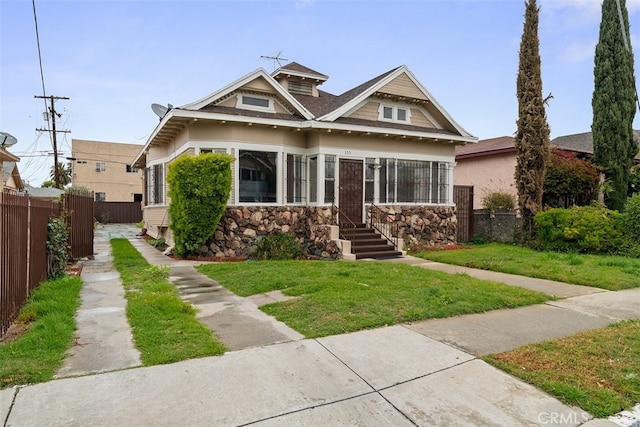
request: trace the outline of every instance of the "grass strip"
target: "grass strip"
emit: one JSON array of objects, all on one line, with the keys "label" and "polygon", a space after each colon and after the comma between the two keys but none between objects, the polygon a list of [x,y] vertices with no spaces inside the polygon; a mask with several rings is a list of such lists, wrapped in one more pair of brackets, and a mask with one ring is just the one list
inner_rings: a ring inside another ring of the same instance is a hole
[{"label": "grass strip", "polygon": [[260,308],[310,338],[343,333],[406,322],[529,305],[543,302],[553,298],[542,293],[473,278],[466,275],[453,275],[406,265],[381,262],[268,261],[257,262],[207,264],[198,267],[199,271],[210,277],[240,296],[245,296],[279,290],[287,295],[299,297],[292,300],[265,305]]},{"label": "grass strip", "polygon": [[514,245],[495,243],[490,243],[457,250],[438,250],[421,252],[414,255],[422,258],[445,263],[487,270],[557,281],[612,290],[617,290],[640,287],[640,259],[617,256],[593,255],[570,253],[542,252]]},{"label": "grass strip", "polygon": [[65,277],[44,282],[32,293],[27,303],[22,309],[15,323],[19,326],[27,328],[16,340],[0,345],[0,389],[18,385],[42,382],[51,380],[62,363],[66,352],[71,346],[76,325],[75,320],[75,314],[80,302],[79,296],[82,283],[79,277]]},{"label": "grass strip", "polygon": [[485,357],[485,361],[550,393],[566,404],[578,406],[596,417],[607,417],[632,407],[640,401],[640,372],[637,367],[640,356],[640,321],[627,321],[594,331],[584,332],[570,337],[526,346],[512,351]]},{"label": "grass strip", "polygon": [[144,365],[166,364],[188,359],[223,354],[226,348],[213,336],[211,331],[195,319],[196,310],[189,304],[181,299],[173,286],[168,280],[169,267],[151,266],[127,239],[111,239],[114,263],[120,274],[124,285],[127,302],[126,313],[133,332],[134,342],[141,354],[141,358]]}]

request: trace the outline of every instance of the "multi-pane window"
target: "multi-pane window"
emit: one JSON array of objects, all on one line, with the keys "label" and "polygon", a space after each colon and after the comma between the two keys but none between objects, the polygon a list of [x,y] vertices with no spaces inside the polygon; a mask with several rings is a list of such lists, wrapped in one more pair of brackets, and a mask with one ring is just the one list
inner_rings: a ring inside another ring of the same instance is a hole
[{"label": "multi-pane window", "polygon": [[98,202],[105,202],[106,200],[106,193],[102,192],[95,192],[95,201]]},{"label": "multi-pane window", "polygon": [[317,192],[318,178],[317,174],[318,170],[318,161],[317,157],[311,157],[309,160],[309,202],[313,203],[317,202]]},{"label": "multi-pane window", "polygon": [[127,164],[126,167],[126,172],[129,173],[137,173],[138,171],[138,169],[132,166]]},{"label": "multi-pane window", "polygon": [[102,162],[96,162],[96,171],[98,172],[102,172],[106,171],[106,163]]},{"label": "multi-pane window", "polygon": [[448,168],[446,163],[425,161],[405,160],[381,159],[380,181],[379,186],[381,203],[412,203],[443,204],[448,203],[448,191],[450,186]]},{"label": "multi-pane window", "polygon": [[216,153],[217,154],[226,154],[226,149],[222,148],[215,148],[211,149],[200,149],[200,154]]},{"label": "multi-pane window", "polygon": [[306,174],[305,161],[304,157],[300,155],[288,154],[287,157],[287,203],[305,203],[306,181]]},{"label": "multi-pane window", "polygon": [[162,164],[159,164],[146,168],[146,201],[147,205],[154,205],[163,204],[164,200],[164,170]]},{"label": "multi-pane window", "polygon": [[277,195],[277,153],[273,152],[264,152],[243,150],[239,150],[239,158],[238,162],[239,172],[239,202],[260,203],[264,202],[271,203],[275,203]]},{"label": "multi-pane window", "polygon": [[381,105],[379,109],[379,120],[386,121],[406,123],[410,123],[410,111],[406,108],[393,105]]},{"label": "multi-pane window", "polygon": [[375,171],[375,158],[366,158],[365,161],[365,203],[371,203],[374,201]]},{"label": "multi-pane window", "polygon": [[325,184],[324,203],[335,203],[335,183],[336,155],[325,155]]}]

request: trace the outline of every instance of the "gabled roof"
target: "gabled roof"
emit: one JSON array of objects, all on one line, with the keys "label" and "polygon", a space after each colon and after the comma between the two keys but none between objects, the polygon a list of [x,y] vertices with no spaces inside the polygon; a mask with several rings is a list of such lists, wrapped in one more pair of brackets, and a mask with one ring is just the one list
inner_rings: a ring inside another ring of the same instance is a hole
[{"label": "gabled roof", "polygon": [[304,66],[296,62],[292,62],[288,64],[279,68],[272,73],[272,77],[276,78],[281,75],[290,76],[294,76],[311,79],[321,82],[327,81],[329,77],[310,68]]},{"label": "gabled roof", "polygon": [[404,64],[378,76],[344,93],[335,99],[333,103],[327,107],[327,111],[321,116],[316,119],[320,121],[334,121],[347,113],[369,97],[373,95],[380,90],[387,84],[404,73],[422,93],[422,94],[435,108],[452,127],[463,137],[473,137],[466,130],[456,123],[446,110],[438,104],[434,97],[427,91]]},{"label": "gabled roof", "polygon": [[510,136],[503,136],[499,137],[481,140],[474,144],[470,144],[462,146],[456,146],[455,151],[456,155],[456,159],[461,159],[509,153],[515,152],[515,139]]},{"label": "gabled roof", "polygon": [[12,177],[17,189],[21,189],[25,186],[18,170],[17,163],[14,161],[3,161],[2,164],[3,177],[2,177],[4,185],[5,183],[6,185],[10,177]]},{"label": "gabled roof", "polygon": [[[554,138],[551,142],[551,144],[563,150],[590,155],[593,155],[593,137],[591,132],[582,133],[562,136]],[[633,130],[635,136],[640,148],[640,130]],[[634,159],[640,160],[640,152]]]},{"label": "gabled roof", "polygon": [[0,161],[11,161],[15,162],[20,161],[20,158],[12,154],[3,148],[0,148]]},{"label": "gabled roof", "polygon": [[[199,110],[223,98],[233,92],[253,81],[262,78],[273,88],[276,93],[290,104],[296,112],[306,119],[310,119],[314,116],[297,100],[287,91],[271,76],[263,69],[261,68],[250,73],[219,90],[197,101],[179,107],[179,109],[188,110]],[[171,112],[170,110],[167,114]]]}]

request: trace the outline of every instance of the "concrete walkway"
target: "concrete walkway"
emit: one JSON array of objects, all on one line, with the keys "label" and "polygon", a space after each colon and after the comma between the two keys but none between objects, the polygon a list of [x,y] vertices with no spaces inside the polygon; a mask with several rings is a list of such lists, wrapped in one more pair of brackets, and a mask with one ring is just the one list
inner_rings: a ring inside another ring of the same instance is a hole
[{"label": "concrete walkway", "polygon": [[[248,334],[236,344],[244,350],[230,351],[222,356],[190,360],[168,365],[123,370],[54,381],[0,391],[0,418],[6,426],[132,426],[197,425],[236,426],[254,424],[263,426],[316,425],[410,426],[451,425],[547,425],[630,426],[635,420],[615,424],[606,420],[594,420],[580,409],[567,406],[539,390],[484,363],[477,356],[603,326],[616,320],[640,318],[640,289],[612,292],[563,284],[538,283],[517,277],[515,285],[530,288],[545,286],[554,295],[573,295],[563,300],[523,308],[426,321],[316,339],[300,339],[300,335],[261,312],[251,300],[239,298],[195,271],[193,262],[172,260],[159,254],[129,232],[107,227],[114,237],[118,232],[129,238],[151,263],[171,266],[171,278],[185,298],[201,309],[200,318],[223,339],[236,339],[235,334]],[[88,304],[86,314],[96,326],[103,321],[98,315],[105,311],[122,311],[112,298],[92,298],[83,290],[83,307]],[[84,345],[81,349],[96,348],[104,361],[118,357],[119,345],[111,348]],[[428,268],[444,269],[409,257],[403,261]],[[96,246],[96,263],[110,249]],[[94,281],[117,288],[115,279]],[[243,332],[231,324],[246,321]],[[105,341],[112,334],[107,323]],[[68,368],[68,376],[82,371]],[[471,276],[485,273],[465,270]],[[227,334],[223,324],[231,323]],[[80,327],[78,341],[84,340]],[[84,287],[91,288],[92,279]]]},{"label": "concrete walkway", "polygon": [[83,284],[81,292],[81,304],[76,315],[77,329],[75,333],[74,345],[70,350],[62,366],[55,377],[75,376],[124,369],[141,365],[140,355],[133,343],[131,331],[125,314],[126,302],[120,276],[112,261],[110,239],[119,237],[128,238],[134,237],[137,229],[130,227],[112,226],[108,227],[98,226],[94,236],[94,259],[82,261],[83,266],[81,277]]}]

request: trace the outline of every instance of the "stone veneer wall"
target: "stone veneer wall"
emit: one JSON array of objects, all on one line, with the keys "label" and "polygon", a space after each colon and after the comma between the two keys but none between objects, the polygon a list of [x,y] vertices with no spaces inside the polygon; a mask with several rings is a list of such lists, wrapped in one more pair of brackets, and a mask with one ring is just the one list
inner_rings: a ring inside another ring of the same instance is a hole
[{"label": "stone veneer wall", "polygon": [[394,221],[398,225],[399,231],[399,236],[404,239],[405,246],[409,248],[419,245],[424,246],[448,245],[456,243],[457,220],[455,207],[426,206],[420,205],[390,206],[384,206],[376,205],[381,209],[386,212],[390,220]]},{"label": "stone veneer wall", "polygon": [[332,224],[333,220],[331,207],[288,206],[281,207],[269,206],[251,206],[249,207],[228,207],[222,217],[214,235],[207,240],[206,244],[201,250],[201,255],[227,258],[248,257],[254,251],[257,240],[264,236],[282,233],[294,233],[302,245],[304,254],[313,257],[335,259],[341,258],[341,249],[336,241],[330,241],[330,230],[328,226]]},{"label": "stone veneer wall", "polygon": [[[250,207],[228,207],[222,217],[214,235],[210,237],[201,250],[202,255],[212,257],[233,258],[250,256],[255,248],[256,242],[262,236],[281,233],[294,233],[303,246],[303,251],[307,256],[330,259],[341,259],[341,248],[338,242],[330,240],[330,230],[328,226],[333,224],[332,207],[289,206],[279,207],[251,206]],[[456,234],[457,222],[454,207],[422,206],[412,205],[408,206],[380,206],[399,227],[399,234],[404,240],[406,246],[423,245],[431,246],[452,244],[456,242]]]}]

